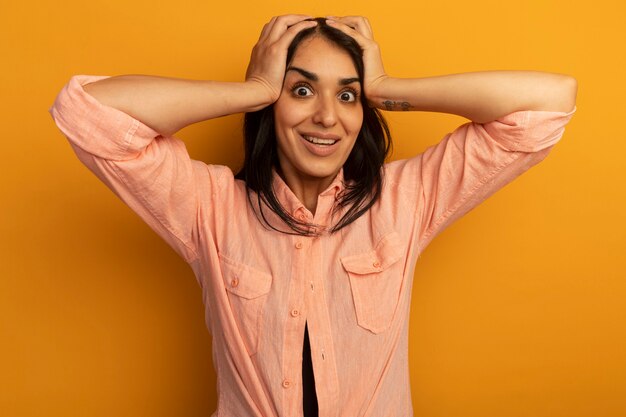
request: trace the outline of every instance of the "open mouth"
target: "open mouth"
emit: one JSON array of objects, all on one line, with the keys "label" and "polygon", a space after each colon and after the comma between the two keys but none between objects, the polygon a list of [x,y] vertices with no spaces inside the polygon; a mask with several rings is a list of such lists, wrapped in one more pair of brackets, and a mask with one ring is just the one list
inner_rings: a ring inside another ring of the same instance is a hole
[{"label": "open mouth", "polygon": [[315,145],[328,146],[334,145],[339,140],[329,139],[325,139],[312,136],[304,135],[301,136],[307,141]]}]

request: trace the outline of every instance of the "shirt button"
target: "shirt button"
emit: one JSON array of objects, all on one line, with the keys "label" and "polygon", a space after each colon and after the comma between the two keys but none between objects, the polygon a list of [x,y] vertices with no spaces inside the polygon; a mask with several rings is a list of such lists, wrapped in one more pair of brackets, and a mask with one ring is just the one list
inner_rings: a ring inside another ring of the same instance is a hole
[{"label": "shirt button", "polygon": [[298,317],[300,314],[299,310],[295,309],[292,309],[290,313],[292,317]]},{"label": "shirt button", "polygon": [[295,245],[295,246],[297,249],[301,249],[303,246],[302,242],[297,242]]},{"label": "shirt button", "polygon": [[291,382],[287,379],[285,379],[284,381],[283,379],[282,386],[285,388],[289,388],[291,386]]},{"label": "shirt button", "polygon": [[306,217],[305,215],[301,213],[301,214],[298,215],[298,218],[303,221],[307,218]]},{"label": "shirt button", "polygon": [[231,281],[231,286],[233,287],[237,287],[239,282],[238,278],[236,277],[234,277]]},{"label": "shirt button", "polygon": [[373,266],[376,268],[380,268],[381,267],[381,263],[377,260],[378,261],[373,262]]}]

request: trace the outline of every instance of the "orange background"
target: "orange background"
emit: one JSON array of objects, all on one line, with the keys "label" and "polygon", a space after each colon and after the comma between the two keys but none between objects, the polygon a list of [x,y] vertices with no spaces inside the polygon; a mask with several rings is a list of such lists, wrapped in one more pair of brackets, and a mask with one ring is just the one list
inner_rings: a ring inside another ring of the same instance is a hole
[{"label": "orange background", "polygon": [[[424,253],[417,265],[411,314],[410,366],[415,416],[428,417],[624,417],[626,408],[626,275],[621,257],[626,245],[624,153],[626,142],[623,125],[626,93],[625,6],[621,0],[585,2],[538,0],[522,1],[375,2],[323,0],[317,2],[249,1],[226,2],[186,1],[164,6],[152,1],[101,0],[86,2],[4,2],[0,9],[0,111],[3,133],[0,184],[0,417],[209,416],[216,406],[215,376],[211,358],[211,338],[204,326],[200,292],[190,268],[80,164],[47,112],[57,93],[73,74],[148,74],[197,79],[242,81],[249,54],[263,25],[272,15],[295,12],[323,15],[361,14],[369,17],[390,75],[418,77],[470,71],[505,69],[536,70],[571,74],[579,80],[578,109],[561,142],[544,162],[514,182],[441,234]],[[240,114],[191,126],[178,133],[194,158],[238,168],[242,158]],[[388,114],[396,144],[393,160],[415,155],[467,120],[457,116],[432,113]]]}]

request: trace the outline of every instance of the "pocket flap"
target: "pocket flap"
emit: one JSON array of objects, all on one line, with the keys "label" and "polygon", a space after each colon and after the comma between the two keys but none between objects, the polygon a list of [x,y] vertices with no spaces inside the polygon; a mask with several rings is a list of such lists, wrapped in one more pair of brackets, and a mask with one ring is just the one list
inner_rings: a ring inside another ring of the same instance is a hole
[{"label": "pocket flap", "polygon": [[380,272],[399,261],[403,255],[402,245],[399,237],[396,232],[392,232],[384,237],[377,245],[375,249],[361,254],[342,257],[341,262],[345,270],[354,274],[368,274]]},{"label": "pocket flap", "polygon": [[228,291],[241,297],[248,299],[252,299],[267,294],[271,288],[272,278],[270,274],[266,273],[242,263],[233,260],[220,253],[219,254],[220,261],[225,286]]}]

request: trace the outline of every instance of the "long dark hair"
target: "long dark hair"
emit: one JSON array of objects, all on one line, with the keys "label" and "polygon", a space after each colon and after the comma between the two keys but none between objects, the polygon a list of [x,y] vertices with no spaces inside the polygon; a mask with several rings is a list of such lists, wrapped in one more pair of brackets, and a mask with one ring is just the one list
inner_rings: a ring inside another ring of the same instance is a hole
[{"label": "long dark hair", "polygon": [[[245,182],[249,203],[254,207],[252,192],[256,193],[257,216],[262,223],[275,230],[285,233],[309,236],[317,234],[309,228],[314,225],[299,220],[290,215],[279,202],[272,187],[273,180],[272,169],[280,170],[278,158],[273,105],[254,112],[246,113],[244,119],[245,156],[243,167],[234,177]],[[353,222],[366,212],[380,197],[383,182],[382,169],[385,159],[391,151],[392,142],[388,126],[381,113],[375,107],[370,109],[361,84],[361,102],[363,110],[363,123],[355,144],[343,167],[345,188],[338,196],[333,212],[348,207],[344,215],[329,230],[331,234]],[[320,36],[340,47],[350,55],[362,84],[364,73],[362,50],[355,40],[339,30],[327,25],[324,18],[316,18],[317,25],[299,32],[288,48],[287,63],[291,62],[295,52],[303,40],[313,36]],[[278,229],[268,221],[263,211],[263,203],[282,219],[293,232]]]}]

